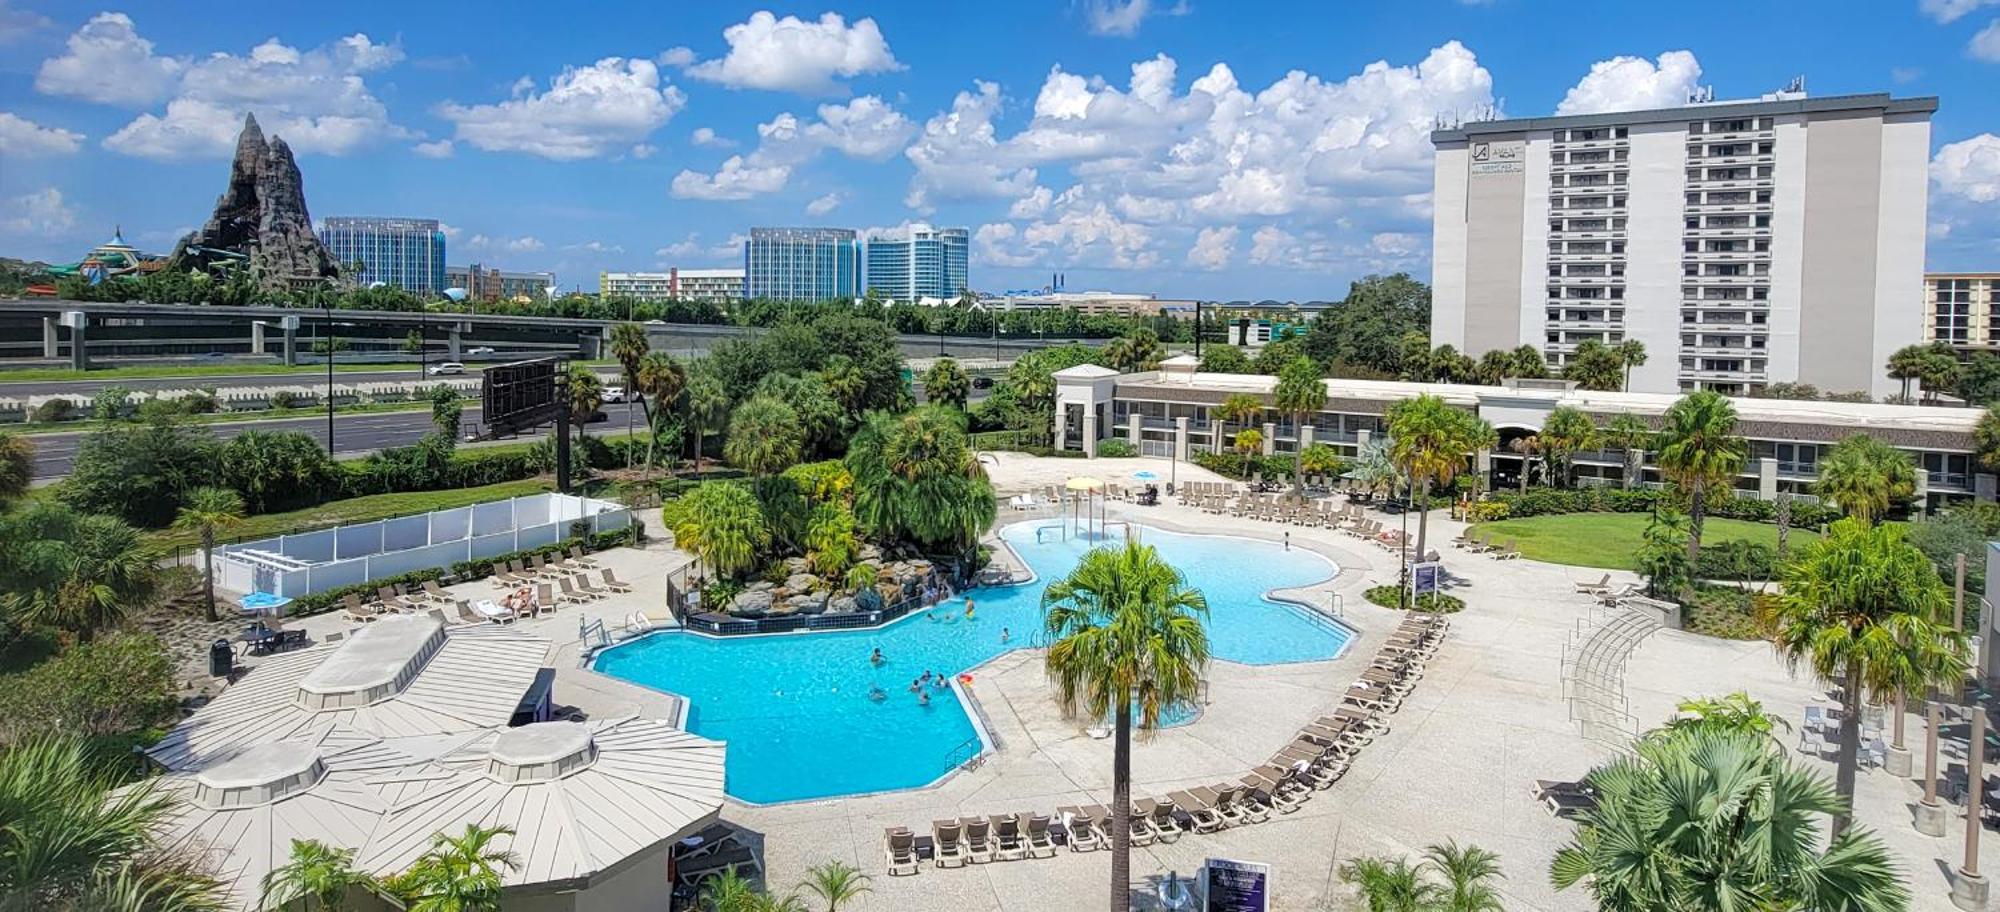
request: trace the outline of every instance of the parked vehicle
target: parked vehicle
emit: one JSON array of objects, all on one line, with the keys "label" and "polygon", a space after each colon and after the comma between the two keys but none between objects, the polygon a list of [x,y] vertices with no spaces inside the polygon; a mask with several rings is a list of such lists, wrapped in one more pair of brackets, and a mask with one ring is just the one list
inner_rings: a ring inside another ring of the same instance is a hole
[{"label": "parked vehicle", "polygon": [[495,353],[495,348],[488,346],[477,346],[466,350],[467,355],[487,355]]},{"label": "parked vehicle", "polygon": [[627,396],[626,389],[620,385],[609,385],[602,388],[601,401],[605,403],[620,403],[625,401]]},{"label": "parked vehicle", "polygon": [[443,362],[429,368],[428,373],[433,376],[448,375],[463,375],[466,370],[465,365],[459,362]]}]

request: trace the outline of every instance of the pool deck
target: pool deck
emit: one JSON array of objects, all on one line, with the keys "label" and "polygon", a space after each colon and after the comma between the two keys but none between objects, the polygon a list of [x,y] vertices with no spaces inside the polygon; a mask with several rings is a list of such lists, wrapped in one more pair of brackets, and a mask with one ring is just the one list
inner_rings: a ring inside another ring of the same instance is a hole
[{"label": "pool deck", "polygon": [[[1464,527],[1438,512],[1429,530],[1468,605],[1414,693],[1339,783],[1315,794],[1298,812],[1262,823],[1133,850],[1136,908],[1150,896],[1149,880],[1193,872],[1209,856],[1273,864],[1275,910],[1339,909],[1352,894],[1333,873],[1342,861],[1368,854],[1413,854],[1448,838],[1500,852],[1508,909],[1588,909],[1582,889],[1557,894],[1548,883],[1547,864],[1573,830],[1532,799],[1533,780],[1576,778],[1613,751],[1580,735],[1562,699],[1559,668],[1564,640],[1593,606],[1571,583],[1603,571],[1468,555],[1444,544]],[[979,670],[972,689],[998,751],[928,789],[766,806],[728,803],[722,814],[759,848],[769,884],[788,889],[815,863],[842,860],[873,876],[873,891],[843,909],[958,912],[1103,908],[1108,896],[1108,853],[1059,853],[1055,858],[887,876],[880,842],[884,826],[905,826],[926,834],[933,818],[1053,809],[1059,805],[1109,801],[1110,741],[1093,739],[1052,705],[1037,650],[1002,655]],[[1209,514],[1168,501],[1155,508],[1113,504],[1110,515],[1169,529],[1283,540],[1333,558],[1344,570],[1331,584],[1281,594],[1325,603],[1337,591],[1357,637],[1347,654],[1334,661],[1275,666],[1211,665],[1209,703],[1200,719],[1135,744],[1135,796],[1237,778],[1288,741],[1301,724],[1330,710],[1399,614],[1367,604],[1361,590],[1396,579],[1394,558],[1380,548],[1340,533]],[[1646,725],[1666,718],[1684,696],[1746,689],[1777,715],[1797,721],[1822,686],[1788,674],[1766,645],[1660,630],[1638,646],[1624,678],[1634,714]],[[520,624],[558,642],[556,698],[592,714],[678,718],[676,700],[578,668],[578,617],[617,624],[632,611],[658,609],[664,577],[689,559],[659,537],[645,547],[600,554],[636,591]],[[1923,837],[1909,823],[1918,783],[1865,769],[1857,787],[1858,817],[1896,852],[1920,910],[1950,910],[1948,872],[1960,859],[1963,820],[1954,813],[1944,838]],[[989,469],[1003,497],[1086,474],[1120,483],[1141,467],[1168,476],[1165,459],[1070,460],[1001,455]],[[1982,839],[1982,871],[2000,871],[2000,836]],[[351,626],[334,614],[302,621],[314,636]],[[1912,713],[1907,739],[1921,755],[1924,719]],[[1180,480],[1215,480],[1212,474],[1182,463]],[[1832,763],[1794,751],[1791,755],[1832,775]],[[483,595],[494,589],[476,582],[457,589]],[[810,775],[815,758],[800,756],[801,775]],[[1002,508],[1001,525],[1022,518]]]}]

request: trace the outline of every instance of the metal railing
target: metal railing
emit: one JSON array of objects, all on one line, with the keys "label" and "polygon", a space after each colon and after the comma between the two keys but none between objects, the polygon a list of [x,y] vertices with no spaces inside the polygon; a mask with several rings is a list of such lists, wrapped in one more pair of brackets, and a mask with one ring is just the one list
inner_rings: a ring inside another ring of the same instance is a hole
[{"label": "metal railing", "polygon": [[947,768],[956,769],[961,767],[972,768],[983,758],[983,743],[978,736],[974,735],[957,744],[944,755]]}]

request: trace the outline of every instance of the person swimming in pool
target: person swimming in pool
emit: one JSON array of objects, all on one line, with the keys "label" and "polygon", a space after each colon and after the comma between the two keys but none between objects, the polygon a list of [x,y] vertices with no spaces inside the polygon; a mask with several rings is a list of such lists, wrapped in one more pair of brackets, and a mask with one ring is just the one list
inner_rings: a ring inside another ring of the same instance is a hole
[{"label": "person swimming in pool", "polygon": [[974,602],[971,598],[967,598],[964,616],[967,619],[973,619],[975,615],[975,606]]},{"label": "person swimming in pool", "polygon": [[870,700],[876,702],[881,702],[887,699],[887,693],[879,685],[871,686],[868,696]]},{"label": "person swimming in pool", "polygon": [[1009,629],[1004,626],[1000,634],[1000,642],[1004,644],[1010,641],[1011,637]]},{"label": "person swimming in pool", "polygon": [[870,659],[871,664],[877,666],[884,664],[885,658],[879,646],[873,649]]},{"label": "person swimming in pool", "polygon": [[919,691],[919,704],[922,706],[928,706],[930,703],[930,695],[928,690]]},{"label": "person swimming in pool", "polygon": [[918,679],[913,681],[909,688],[910,692],[916,692],[921,691],[925,682],[923,679]]}]

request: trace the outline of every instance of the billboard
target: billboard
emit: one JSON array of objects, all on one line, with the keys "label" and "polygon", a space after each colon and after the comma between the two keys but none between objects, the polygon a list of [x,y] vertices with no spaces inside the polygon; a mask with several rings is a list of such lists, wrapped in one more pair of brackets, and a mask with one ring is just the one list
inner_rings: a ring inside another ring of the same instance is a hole
[{"label": "billboard", "polygon": [[489,437],[509,436],[557,420],[561,407],[558,379],[562,366],[560,359],[543,358],[494,366],[483,371],[481,391],[482,417]]}]

